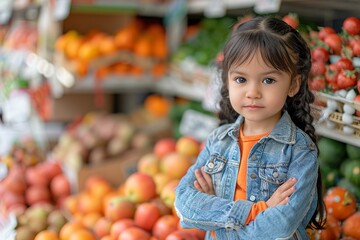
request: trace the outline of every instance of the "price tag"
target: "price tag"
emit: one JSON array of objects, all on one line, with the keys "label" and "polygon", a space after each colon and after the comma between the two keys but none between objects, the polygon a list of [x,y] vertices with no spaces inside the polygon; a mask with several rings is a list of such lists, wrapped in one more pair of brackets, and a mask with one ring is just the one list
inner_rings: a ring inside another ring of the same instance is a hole
[{"label": "price tag", "polygon": [[55,20],[61,21],[67,18],[69,14],[71,5],[71,0],[56,0],[54,8],[54,16]]},{"label": "price tag", "polygon": [[181,120],[179,128],[181,134],[184,135],[192,136],[193,137],[199,141],[204,141],[211,132],[213,130],[218,126],[218,120],[214,117],[205,114],[191,109],[185,111]]},{"label": "price tag", "polygon": [[254,11],[259,14],[275,13],[279,11],[280,10],[281,0],[256,0],[255,6],[254,7]]}]

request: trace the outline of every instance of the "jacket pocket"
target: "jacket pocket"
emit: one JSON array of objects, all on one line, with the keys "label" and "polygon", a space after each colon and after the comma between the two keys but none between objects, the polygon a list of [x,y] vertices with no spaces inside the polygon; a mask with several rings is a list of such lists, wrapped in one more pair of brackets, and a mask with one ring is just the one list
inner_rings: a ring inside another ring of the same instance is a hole
[{"label": "jacket pocket", "polygon": [[209,160],[205,163],[204,170],[207,173],[211,176],[212,180],[213,186],[216,196],[220,196],[220,198],[222,194],[223,196],[224,186],[222,186],[222,180],[224,176],[225,172],[227,160],[218,155],[212,155]]},{"label": "jacket pocket", "polygon": [[266,199],[270,198],[277,188],[287,180],[287,177],[288,167],[283,165],[270,165],[272,166],[267,166],[259,169],[259,176],[261,180],[261,188],[263,195]]},{"label": "jacket pocket", "polygon": [[227,160],[223,158],[220,156],[216,155],[212,155],[209,161],[207,161],[204,167],[205,172],[209,174],[213,174],[221,172],[226,164]]}]

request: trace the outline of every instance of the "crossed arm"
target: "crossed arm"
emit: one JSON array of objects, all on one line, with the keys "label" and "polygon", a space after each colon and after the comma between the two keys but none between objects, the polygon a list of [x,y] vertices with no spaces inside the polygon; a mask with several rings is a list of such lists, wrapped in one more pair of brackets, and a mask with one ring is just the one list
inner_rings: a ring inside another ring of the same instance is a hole
[{"label": "crossed arm", "polygon": [[[278,205],[282,205],[287,203],[290,199],[290,195],[295,191],[295,186],[294,186],[297,180],[293,178],[290,178],[277,189],[273,194],[266,202],[267,207],[274,207]],[[195,172],[195,176],[196,180],[194,182],[194,186],[198,191],[211,195],[215,195],[215,193],[213,187],[211,176],[204,171],[203,167],[200,169],[196,169]]]}]

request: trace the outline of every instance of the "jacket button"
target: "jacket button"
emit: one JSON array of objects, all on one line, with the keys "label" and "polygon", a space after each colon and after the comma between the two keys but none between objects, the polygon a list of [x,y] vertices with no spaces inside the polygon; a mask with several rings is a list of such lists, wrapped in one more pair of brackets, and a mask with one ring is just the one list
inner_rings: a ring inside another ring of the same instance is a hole
[{"label": "jacket button", "polygon": [[254,160],[258,159],[257,158],[256,155],[253,155],[251,159]]},{"label": "jacket button", "polygon": [[256,199],[257,198],[253,195],[251,196],[250,197],[250,201],[255,201]]},{"label": "jacket button", "polygon": [[211,161],[208,165],[208,166],[211,170],[214,166],[214,163],[212,162]]},{"label": "jacket button", "polygon": [[255,173],[251,173],[250,178],[255,179],[257,178],[257,175]]},{"label": "jacket button", "polygon": [[277,178],[279,175],[280,174],[276,171],[274,172],[273,172],[272,176],[273,174],[273,177]]}]

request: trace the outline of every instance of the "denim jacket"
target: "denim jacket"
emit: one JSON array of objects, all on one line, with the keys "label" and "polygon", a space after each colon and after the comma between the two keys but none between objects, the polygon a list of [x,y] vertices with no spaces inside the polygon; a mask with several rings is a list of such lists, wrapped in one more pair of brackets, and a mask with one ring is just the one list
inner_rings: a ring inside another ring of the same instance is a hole
[{"label": "denim jacket", "polygon": [[[209,231],[214,231],[218,240],[231,240],[240,239],[244,240],[291,239],[309,239],[308,235],[305,230],[317,206],[317,192],[316,185],[318,174],[317,149],[310,137],[297,127],[292,121],[288,113],[284,112],[278,123],[269,135],[260,139],[251,150],[248,158],[247,177],[247,193],[246,200],[233,201],[240,161],[240,151],[238,143],[239,130],[244,118],[240,115],[235,123],[223,125],[215,129],[208,137],[206,145],[199,155],[197,160],[180,182],[175,191],[175,207],[183,228],[196,228],[208,231],[205,239],[213,239]],[[257,215],[256,219],[247,225],[245,223],[253,203],[259,201],[267,201],[279,186],[291,177],[296,178],[295,190],[287,204],[271,207]],[[210,195],[197,191],[193,185],[195,179],[194,170],[204,166],[206,171],[212,178],[215,195]]]}]

